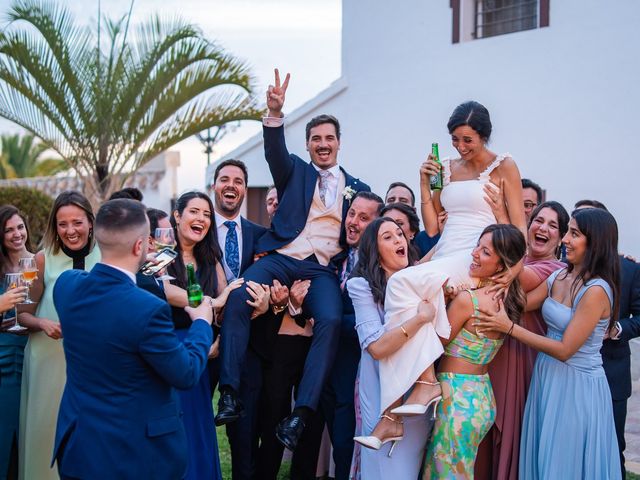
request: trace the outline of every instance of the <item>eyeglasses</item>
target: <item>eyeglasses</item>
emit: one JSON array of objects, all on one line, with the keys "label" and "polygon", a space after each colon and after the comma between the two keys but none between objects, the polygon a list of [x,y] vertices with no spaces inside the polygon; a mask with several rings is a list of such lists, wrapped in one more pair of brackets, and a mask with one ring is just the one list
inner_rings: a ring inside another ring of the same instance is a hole
[{"label": "eyeglasses", "polygon": [[525,201],[524,204],[524,208],[527,209],[532,209],[536,207],[537,205],[538,204],[530,201]]}]

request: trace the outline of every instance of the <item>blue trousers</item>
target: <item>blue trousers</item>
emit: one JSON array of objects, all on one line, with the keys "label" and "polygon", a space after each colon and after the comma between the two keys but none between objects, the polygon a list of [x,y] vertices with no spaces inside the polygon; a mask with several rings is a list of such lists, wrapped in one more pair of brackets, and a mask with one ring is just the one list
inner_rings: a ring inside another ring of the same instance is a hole
[{"label": "blue trousers", "polygon": [[[303,304],[303,309],[314,321],[312,341],[305,365],[296,400],[296,407],[307,407],[313,410],[317,409],[323,387],[333,364],[338,344],[342,314],[342,306],[341,293],[337,277],[334,271],[315,262],[304,260],[297,260],[281,254],[275,253],[261,258],[244,272],[243,278],[262,284],[272,285],[274,278],[284,285],[291,286],[296,279],[311,280],[311,284]],[[221,364],[220,385],[231,387],[238,392],[240,386],[241,372],[249,341],[252,307],[245,302],[251,298],[244,287],[231,292],[225,308],[221,339]]]}]

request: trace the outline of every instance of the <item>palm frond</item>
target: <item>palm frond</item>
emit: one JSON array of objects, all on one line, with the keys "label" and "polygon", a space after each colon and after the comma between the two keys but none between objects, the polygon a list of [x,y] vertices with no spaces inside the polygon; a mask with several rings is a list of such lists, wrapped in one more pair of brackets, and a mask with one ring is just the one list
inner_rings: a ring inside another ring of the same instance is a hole
[{"label": "palm frond", "polygon": [[[156,15],[136,29],[130,26],[131,12],[115,22],[99,15],[97,31],[77,26],[67,8],[39,0],[15,0],[8,13],[9,25],[0,35],[0,115],[21,126],[42,140],[39,147],[52,149],[86,181],[87,188],[102,198],[121,178],[112,176],[134,171],[155,156],[179,142],[207,128],[235,121],[260,119],[260,109],[253,95],[253,78],[247,65],[204,37],[198,28],[179,19],[165,20]],[[34,161],[32,166],[52,174],[62,163]]]}]

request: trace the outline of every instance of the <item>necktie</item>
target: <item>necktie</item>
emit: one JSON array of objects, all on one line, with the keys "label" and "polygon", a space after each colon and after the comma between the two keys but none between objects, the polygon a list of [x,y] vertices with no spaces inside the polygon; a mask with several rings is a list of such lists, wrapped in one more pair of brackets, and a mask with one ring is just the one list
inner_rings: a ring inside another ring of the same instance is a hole
[{"label": "necktie", "polygon": [[348,254],[346,261],[346,265],[342,275],[341,282],[341,286],[344,290],[344,286],[350,275],[354,267],[357,262],[357,252],[356,248],[350,248]]},{"label": "necktie", "polygon": [[327,205],[326,195],[328,188],[328,180],[331,173],[327,170],[321,170],[317,173],[319,173],[319,194],[323,204]]},{"label": "necktie", "polygon": [[235,278],[238,278],[240,265],[239,262],[239,255],[238,240],[236,230],[236,221],[225,221],[224,224],[228,229],[225,242],[225,248],[224,257],[225,261]]}]

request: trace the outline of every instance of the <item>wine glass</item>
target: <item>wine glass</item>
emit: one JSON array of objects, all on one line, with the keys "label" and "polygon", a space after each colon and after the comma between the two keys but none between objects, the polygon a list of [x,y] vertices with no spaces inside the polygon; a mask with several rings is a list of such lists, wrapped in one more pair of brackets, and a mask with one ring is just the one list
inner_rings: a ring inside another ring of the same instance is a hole
[{"label": "wine glass", "polygon": [[[23,327],[17,323],[17,312],[15,308],[5,313],[4,319],[2,327],[4,331],[16,333],[19,332],[23,332],[27,330],[27,328]],[[22,273],[6,273],[5,276],[4,290],[5,292],[18,287],[23,282]],[[15,313],[12,321],[11,317],[7,317],[11,312]],[[13,323],[12,327],[6,328],[10,323]]]},{"label": "wine glass", "polygon": [[[177,243],[175,237],[175,233],[173,228],[155,228],[154,241],[156,249],[156,252],[158,252],[165,248],[175,249]],[[176,278],[164,273],[156,278],[161,281],[166,280],[172,280]]]},{"label": "wine glass", "polygon": [[33,281],[37,278],[38,270],[35,259],[34,257],[25,257],[19,259],[18,265],[22,274],[22,283],[28,287],[26,299],[21,303],[27,304],[31,304],[35,303],[30,299],[29,292]]}]

